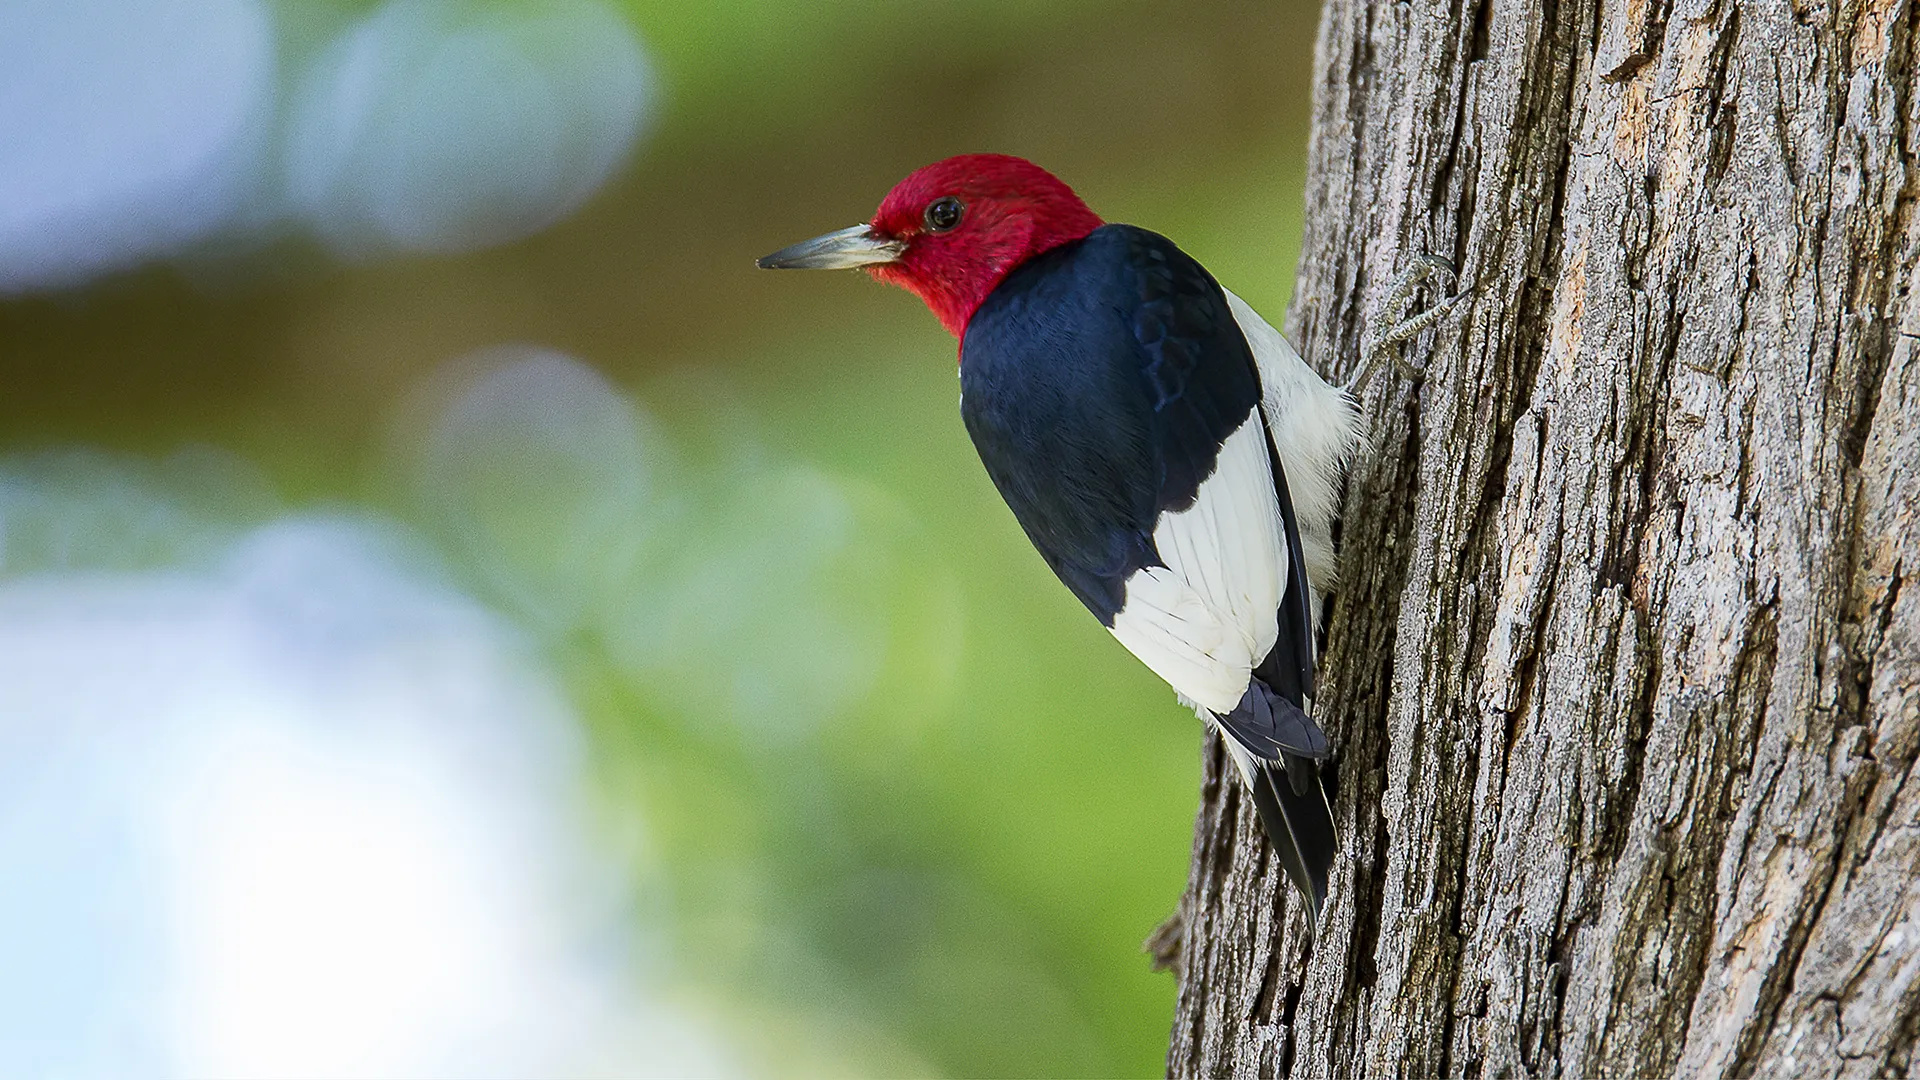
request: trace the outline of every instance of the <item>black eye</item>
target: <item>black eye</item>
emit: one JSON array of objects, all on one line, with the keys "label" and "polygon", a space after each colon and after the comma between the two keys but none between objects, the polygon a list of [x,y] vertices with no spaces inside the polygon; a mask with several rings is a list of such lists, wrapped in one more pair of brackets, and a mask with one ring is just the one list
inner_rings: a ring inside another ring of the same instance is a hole
[{"label": "black eye", "polygon": [[955,197],[943,197],[929,204],[924,214],[924,223],[930,232],[942,232],[950,230],[958,225],[962,217],[964,209],[963,204]]}]

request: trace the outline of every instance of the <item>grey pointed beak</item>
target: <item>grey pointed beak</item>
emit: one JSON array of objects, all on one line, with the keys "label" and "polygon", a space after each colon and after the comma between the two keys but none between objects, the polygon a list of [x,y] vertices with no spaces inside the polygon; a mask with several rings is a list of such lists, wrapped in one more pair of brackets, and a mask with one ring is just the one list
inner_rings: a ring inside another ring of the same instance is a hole
[{"label": "grey pointed beak", "polygon": [[758,259],[756,265],[763,269],[843,269],[894,262],[906,248],[903,242],[882,237],[874,233],[868,225],[861,224],[798,243]]}]

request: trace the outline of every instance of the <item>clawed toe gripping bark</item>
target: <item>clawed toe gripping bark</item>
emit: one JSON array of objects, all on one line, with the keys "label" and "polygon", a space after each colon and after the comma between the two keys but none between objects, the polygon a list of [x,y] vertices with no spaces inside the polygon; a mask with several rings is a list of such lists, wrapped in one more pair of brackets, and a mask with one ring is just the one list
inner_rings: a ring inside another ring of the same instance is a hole
[{"label": "clawed toe gripping bark", "polygon": [[[1384,296],[1370,311],[1361,346],[1362,360],[1353,377],[1342,388],[1357,398],[1362,393],[1381,359],[1390,357],[1405,379],[1416,381],[1424,376],[1422,370],[1406,361],[1397,350],[1399,346],[1453,313],[1467,294],[1453,293],[1456,282],[1455,268],[1450,261],[1432,254],[1422,254],[1406,269],[1392,279]],[[1410,315],[1419,287],[1430,280],[1436,280],[1450,295],[1440,302]]]}]

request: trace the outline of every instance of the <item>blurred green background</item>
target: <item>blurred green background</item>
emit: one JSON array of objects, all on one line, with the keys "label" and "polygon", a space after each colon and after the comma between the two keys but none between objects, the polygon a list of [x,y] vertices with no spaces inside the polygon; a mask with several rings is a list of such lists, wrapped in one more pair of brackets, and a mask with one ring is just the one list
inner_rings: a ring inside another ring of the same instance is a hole
[{"label": "blurred green background", "polygon": [[[742,1069],[764,1075],[1148,1075],[1161,1071],[1175,984],[1150,970],[1139,943],[1179,902],[1197,794],[1199,727],[1050,577],[987,482],[956,416],[955,344],[913,298],[854,275],[759,274],[751,260],[779,246],[864,219],[895,180],[926,161],[973,150],[1022,154],[1060,174],[1103,216],[1167,233],[1276,323],[1285,309],[1298,242],[1314,6],[1119,2],[659,3],[621,3],[650,68],[650,117],[631,154],[575,213],[524,239],[458,254],[387,252],[347,257],[298,232],[202,245],[134,269],[0,298],[0,440],[12,461],[79,446],[135,469],[205,445],[249,464],[273,514],[337,507],[402,523],[464,592],[526,634],[585,724],[593,843],[631,877],[631,918],[658,929],[646,960],[672,998],[724,1031]],[[437,419],[516,355],[501,346],[564,353],[606,379],[562,372],[565,437],[463,443]],[[314,2],[281,22],[319,41],[379,6]]]}]

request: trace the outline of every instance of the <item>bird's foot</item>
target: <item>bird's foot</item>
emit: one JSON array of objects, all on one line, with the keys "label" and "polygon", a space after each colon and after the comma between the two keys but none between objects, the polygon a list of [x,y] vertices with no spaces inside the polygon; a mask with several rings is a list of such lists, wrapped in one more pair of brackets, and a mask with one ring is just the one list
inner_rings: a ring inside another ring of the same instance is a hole
[{"label": "bird's foot", "polygon": [[1450,295],[1456,283],[1455,270],[1451,262],[1439,256],[1424,253],[1390,282],[1387,292],[1369,311],[1367,328],[1362,337],[1362,356],[1359,368],[1343,389],[1357,397],[1363,390],[1383,357],[1390,357],[1400,373],[1411,381],[1423,377],[1423,370],[1402,358],[1398,347],[1455,311],[1466,294],[1452,294],[1440,302],[1409,315],[1420,286],[1430,280],[1437,280]]}]

